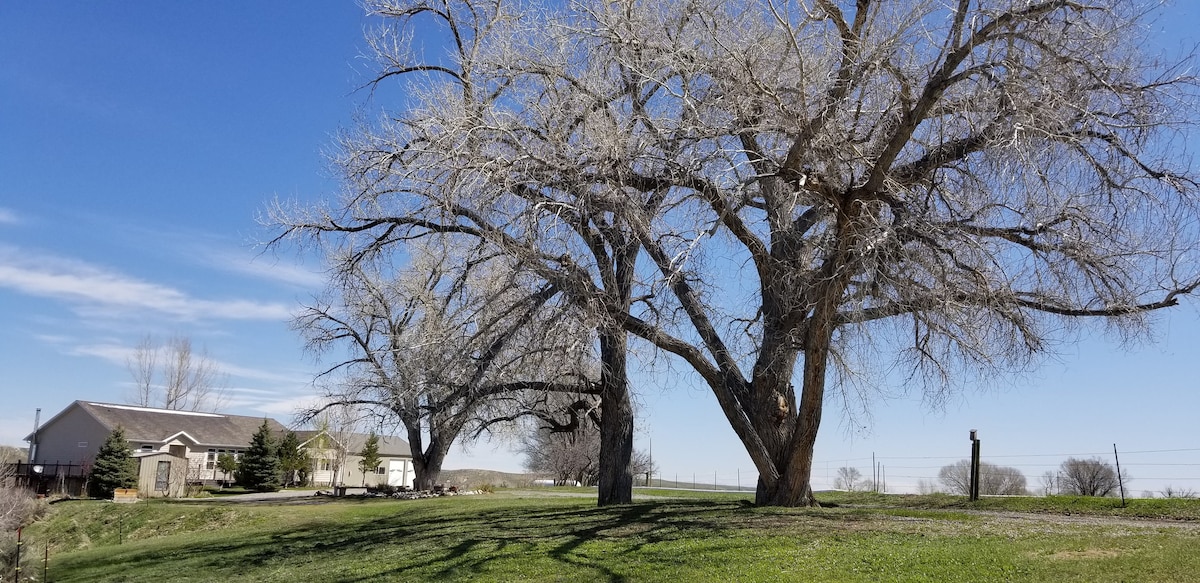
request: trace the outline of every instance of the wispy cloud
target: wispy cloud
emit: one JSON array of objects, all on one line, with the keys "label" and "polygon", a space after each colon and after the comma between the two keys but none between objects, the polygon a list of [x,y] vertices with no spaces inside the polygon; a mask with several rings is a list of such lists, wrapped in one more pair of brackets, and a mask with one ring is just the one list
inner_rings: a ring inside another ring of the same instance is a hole
[{"label": "wispy cloud", "polygon": [[[312,379],[312,373],[292,370],[280,371],[248,367],[210,358],[212,365],[221,372],[232,378],[281,384],[289,386],[308,386]],[[124,366],[140,350],[135,346],[109,342],[77,345],[68,349],[68,353],[74,355],[96,357],[112,363]],[[261,389],[238,389],[247,392],[260,392],[266,394],[278,394],[278,391]]]},{"label": "wispy cloud", "polygon": [[291,315],[292,308],[284,304],[241,299],[213,300],[197,298],[174,288],[142,280],[76,260],[41,254],[31,254],[12,247],[0,247],[0,286],[33,296],[61,299],[82,310],[123,311],[148,311],[185,321],[206,319],[249,320],[287,320]]},{"label": "wispy cloud", "polygon": [[20,222],[20,219],[15,211],[0,206],[0,224],[16,224]]},{"label": "wispy cloud", "polygon": [[234,273],[251,276],[260,279],[284,283],[314,290],[320,290],[325,284],[326,276],[300,264],[286,262],[275,256],[268,254],[253,255],[247,250],[240,250],[236,252],[229,251],[208,254],[208,262],[210,266]]}]

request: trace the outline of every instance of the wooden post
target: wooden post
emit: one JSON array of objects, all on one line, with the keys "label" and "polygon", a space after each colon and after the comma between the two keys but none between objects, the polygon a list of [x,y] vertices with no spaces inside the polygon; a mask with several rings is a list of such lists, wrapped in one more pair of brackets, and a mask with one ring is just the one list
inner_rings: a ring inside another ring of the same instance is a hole
[{"label": "wooden post", "polygon": [[20,558],[22,543],[22,528],[18,526],[17,535],[17,540],[15,556],[15,570],[14,581],[21,581],[21,558]]}]

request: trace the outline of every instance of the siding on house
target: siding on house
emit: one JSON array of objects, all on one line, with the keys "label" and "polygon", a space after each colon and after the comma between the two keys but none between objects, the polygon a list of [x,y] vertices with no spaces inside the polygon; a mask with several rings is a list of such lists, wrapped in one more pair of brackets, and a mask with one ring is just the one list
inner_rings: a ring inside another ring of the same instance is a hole
[{"label": "siding on house", "polygon": [[90,465],[101,446],[113,429],[105,427],[102,423],[83,408],[71,406],[49,420],[29,438],[36,436],[35,464],[85,464]]},{"label": "siding on house", "polygon": [[[347,443],[343,446],[339,440],[327,435],[322,437],[320,431],[297,431],[303,447],[307,449],[313,461],[313,468],[310,473],[312,484],[319,486],[345,485],[350,486],[369,486],[386,485],[412,487],[415,475],[413,470],[410,446],[405,440],[392,436],[379,436],[379,446],[380,466],[364,474],[359,468],[362,457],[358,455],[369,436],[359,433],[339,436]],[[342,465],[338,465],[338,448],[344,448]]]}]

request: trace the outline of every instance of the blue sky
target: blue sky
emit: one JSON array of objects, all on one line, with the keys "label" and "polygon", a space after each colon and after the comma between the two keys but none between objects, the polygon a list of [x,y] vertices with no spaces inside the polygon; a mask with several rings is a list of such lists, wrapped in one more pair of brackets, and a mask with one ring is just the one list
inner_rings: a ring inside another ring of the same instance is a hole
[{"label": "blue sky", "polygon": [[[256,243],[268,235],[255,220],[272,197],[313,201],[335,190],[321,153],[358,110],[383,105],[358,90],[372,66],[359,56],[366,19],[353,1],[172,3],[133,1],[121,3],[0,3],[0,339],[0,444],[22,445],[39,407],[45,419],[76,399],[121,403],[131,383],[124,360],[145,334],[190,336],[230,373],[231,413],[273,416],[286,423],[297,404],[313,396],[312,374],[317,368],[287,324],[290,312],[321,289],[321,275],[291,253],[261,255]],[[1136,493],[1170,484],[1200,490],[1200,436],[1195,423],[1200,404],[1195,372],[1200,321],[1194,300],[1157,318],[1156,343],[1125,347],[1089,332],[1025,378],[1002,378],[986,392],[967,387],[961,398],[931,412],[915,394],[876,402],[869,422],[850,422],[836,406],[829,409],[816,452],[815,487],[827,486],[838,466],[853,465],[869,476],[872,453],[885,465],[890,489],[904,490],[969,452],[968,429],[979,429],[986,460],[1023,469],[1031,485],[1070,454],[1110,454],[1116,442]],[[664,377],[638,372],[639,448],[651,449],[665,479],[750,485],[754,468],[705,387],[687,374]],[[522,461],[503,444],[480,444],[469,453],[456,448],[446,466],[519,470]],[[1172,8],[1150,41],[1177,48],[1198,22],[1194,7]]]}]

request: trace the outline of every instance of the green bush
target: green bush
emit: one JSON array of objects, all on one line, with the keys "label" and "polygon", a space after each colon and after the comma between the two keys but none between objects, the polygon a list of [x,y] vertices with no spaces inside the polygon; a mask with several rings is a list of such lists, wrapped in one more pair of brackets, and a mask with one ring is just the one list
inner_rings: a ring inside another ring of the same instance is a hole
[{"label": "green bush", "polygon": [[136,460],[131,456],[128,443],[122,428],[118,426],[109,435],[97,454],[88,478],[89,495],[95,498],[112,498],[115,489],[136,487],[138,479],[138,465]]}]

